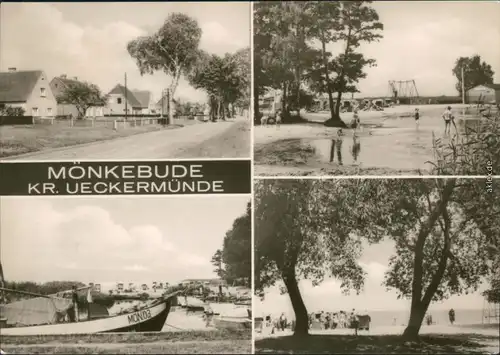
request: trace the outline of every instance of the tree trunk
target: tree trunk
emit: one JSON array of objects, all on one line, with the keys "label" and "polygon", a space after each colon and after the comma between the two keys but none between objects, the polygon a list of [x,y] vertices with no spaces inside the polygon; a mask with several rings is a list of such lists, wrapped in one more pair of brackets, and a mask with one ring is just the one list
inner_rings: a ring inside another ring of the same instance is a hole
[{"label": "tree trunk", "polygon": [[408,325],[405,329],[403,334],[403,338],[410,340],[417,340],[422,323],[424,319],[425,314],[427,310],[427,307],[424,308],[420,303],[416,306],[412,306]]},{"label": "tree trunk", "polygon": [[337,94],[337,100],[335,110],[335,115],[334,122],[338,122],[338,123],[342,122],[342,125],[345,126],[344,122],[340,119],[340,109],[342,96],[342,92],[344,89],[345,83],[345,66],[347,62],[346,59],[349,52],[352,28],[350,24],[349,27],[346,44],[346,48],[344,52],[344,56],[342,65],[341,70],[339,74],[339,86]]},{"label": "tree trunk", "polygon": [[254,123],[256,123],[258,124],[260,120],[260,116],[259,97],[259,91],[257,85],[255,85],[254,92],[253,112],[254,118]]},{"label": "tree trunk", "polygon": [[301,295],[298,285],[294,269],[289,269],[283,277],[284,282],[287,288],[294,311],[296,320],[296,324],[294,332],[294,336],[303,336],[308,335],[309,324],[307,310]]},{"label": "tree trunk", "polygon": [[322,52],[323,62],[325,70],[326,87],[327,91],[331,116],[332,120],[335,116],[335,110],[332,92],[331,90],[329,74],[328,65],[328,60],[326,56],[326,40],[323,31],[321,32]]},{"label": "tree trunk", "polygon": [[288,91],[288,86],[286,81],[284,82],[283,83],[282,103],[282,109],[284,120],[288,120],[290,117],[289,106],[287,105]]},{"label": "tree trunk", "polygon": [[[411,308],[409,323],[403,334],[403,337],[414,341],[418,336],[425,314],[445,272],[450,248],[450,239],[449,232],[451,222],[446,208],[455,186],[455,180],[451,179],[445,184],[442,196],[439,202],[430,213],[426,223],[420,229],[415,247]],[[441,215],[443,215],[445,222],[443,229],[445,240],[442,255],[436,272],[433,276],[423,298],[422,297],[423,269],[424,250],[425,242],[428,236]]]}]

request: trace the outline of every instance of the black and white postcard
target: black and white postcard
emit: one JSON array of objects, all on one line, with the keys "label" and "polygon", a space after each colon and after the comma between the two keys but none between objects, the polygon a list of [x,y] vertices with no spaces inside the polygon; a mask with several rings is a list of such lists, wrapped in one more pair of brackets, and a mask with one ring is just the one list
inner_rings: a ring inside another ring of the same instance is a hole
[{"label": "black and white postcard", "polygon": [[2,138],[0,158],[21,160],[124,159],[219,158],[250,158],[250,143],[250,69],[251,16],[249,3],[130,2],[62,3],[39,2],[35,3],[2,3],[1,8],[0,76],[0,134]]}]

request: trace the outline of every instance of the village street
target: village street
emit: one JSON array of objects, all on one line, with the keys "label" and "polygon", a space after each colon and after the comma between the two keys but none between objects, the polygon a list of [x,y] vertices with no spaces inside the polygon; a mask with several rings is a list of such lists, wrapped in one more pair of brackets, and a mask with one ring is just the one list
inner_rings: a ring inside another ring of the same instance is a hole
[{"label": "village street", "polygon": [[148,159],[193,158],[250,158],[250,122],[244,118],[237,118],[227,121],[200,123],[176,129],[163,130],[75,146],[52,149],[34,153],[24,154],[5,158],[2,160],[70,160],[101,159]]}]

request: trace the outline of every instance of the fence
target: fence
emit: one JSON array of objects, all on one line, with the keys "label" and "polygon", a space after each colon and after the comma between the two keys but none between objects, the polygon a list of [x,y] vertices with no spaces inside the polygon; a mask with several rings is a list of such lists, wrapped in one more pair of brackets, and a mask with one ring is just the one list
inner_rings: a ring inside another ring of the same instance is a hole
[{"label": "fence", "polygon": [[[21,116],[0,116],[0,125],[55,125],[71,127],[104,127],[114,129],[120,129],[138,127],[156,124],[160,125],[164,125],[168,124],[167,117],[161,118],[161,115],[136,115],[132,116],[114,115],[106,115],[102,117],[78,119],[74,118],[72,119],[68,116],[45,117]],[[180,116],[174,117],[174,124],[176,120],[193,120],[204,121],[208,116]]]},{"label": "fence", "polygon": [[0,126],[3,125],[24,125],[33,124],[33,117],[31,116],[0,116]]}]

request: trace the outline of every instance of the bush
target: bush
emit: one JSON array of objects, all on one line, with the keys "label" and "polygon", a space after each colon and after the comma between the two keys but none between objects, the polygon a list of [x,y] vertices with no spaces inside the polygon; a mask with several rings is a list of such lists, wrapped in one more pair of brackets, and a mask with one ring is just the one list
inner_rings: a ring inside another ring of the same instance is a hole
[{"label": "bush", "polygon": [[24,116],[25,112],[25,110],[23,108],[19,107],[12,107],[2,103],[0,103],[0,116],[13,116],[15,117]]}]

